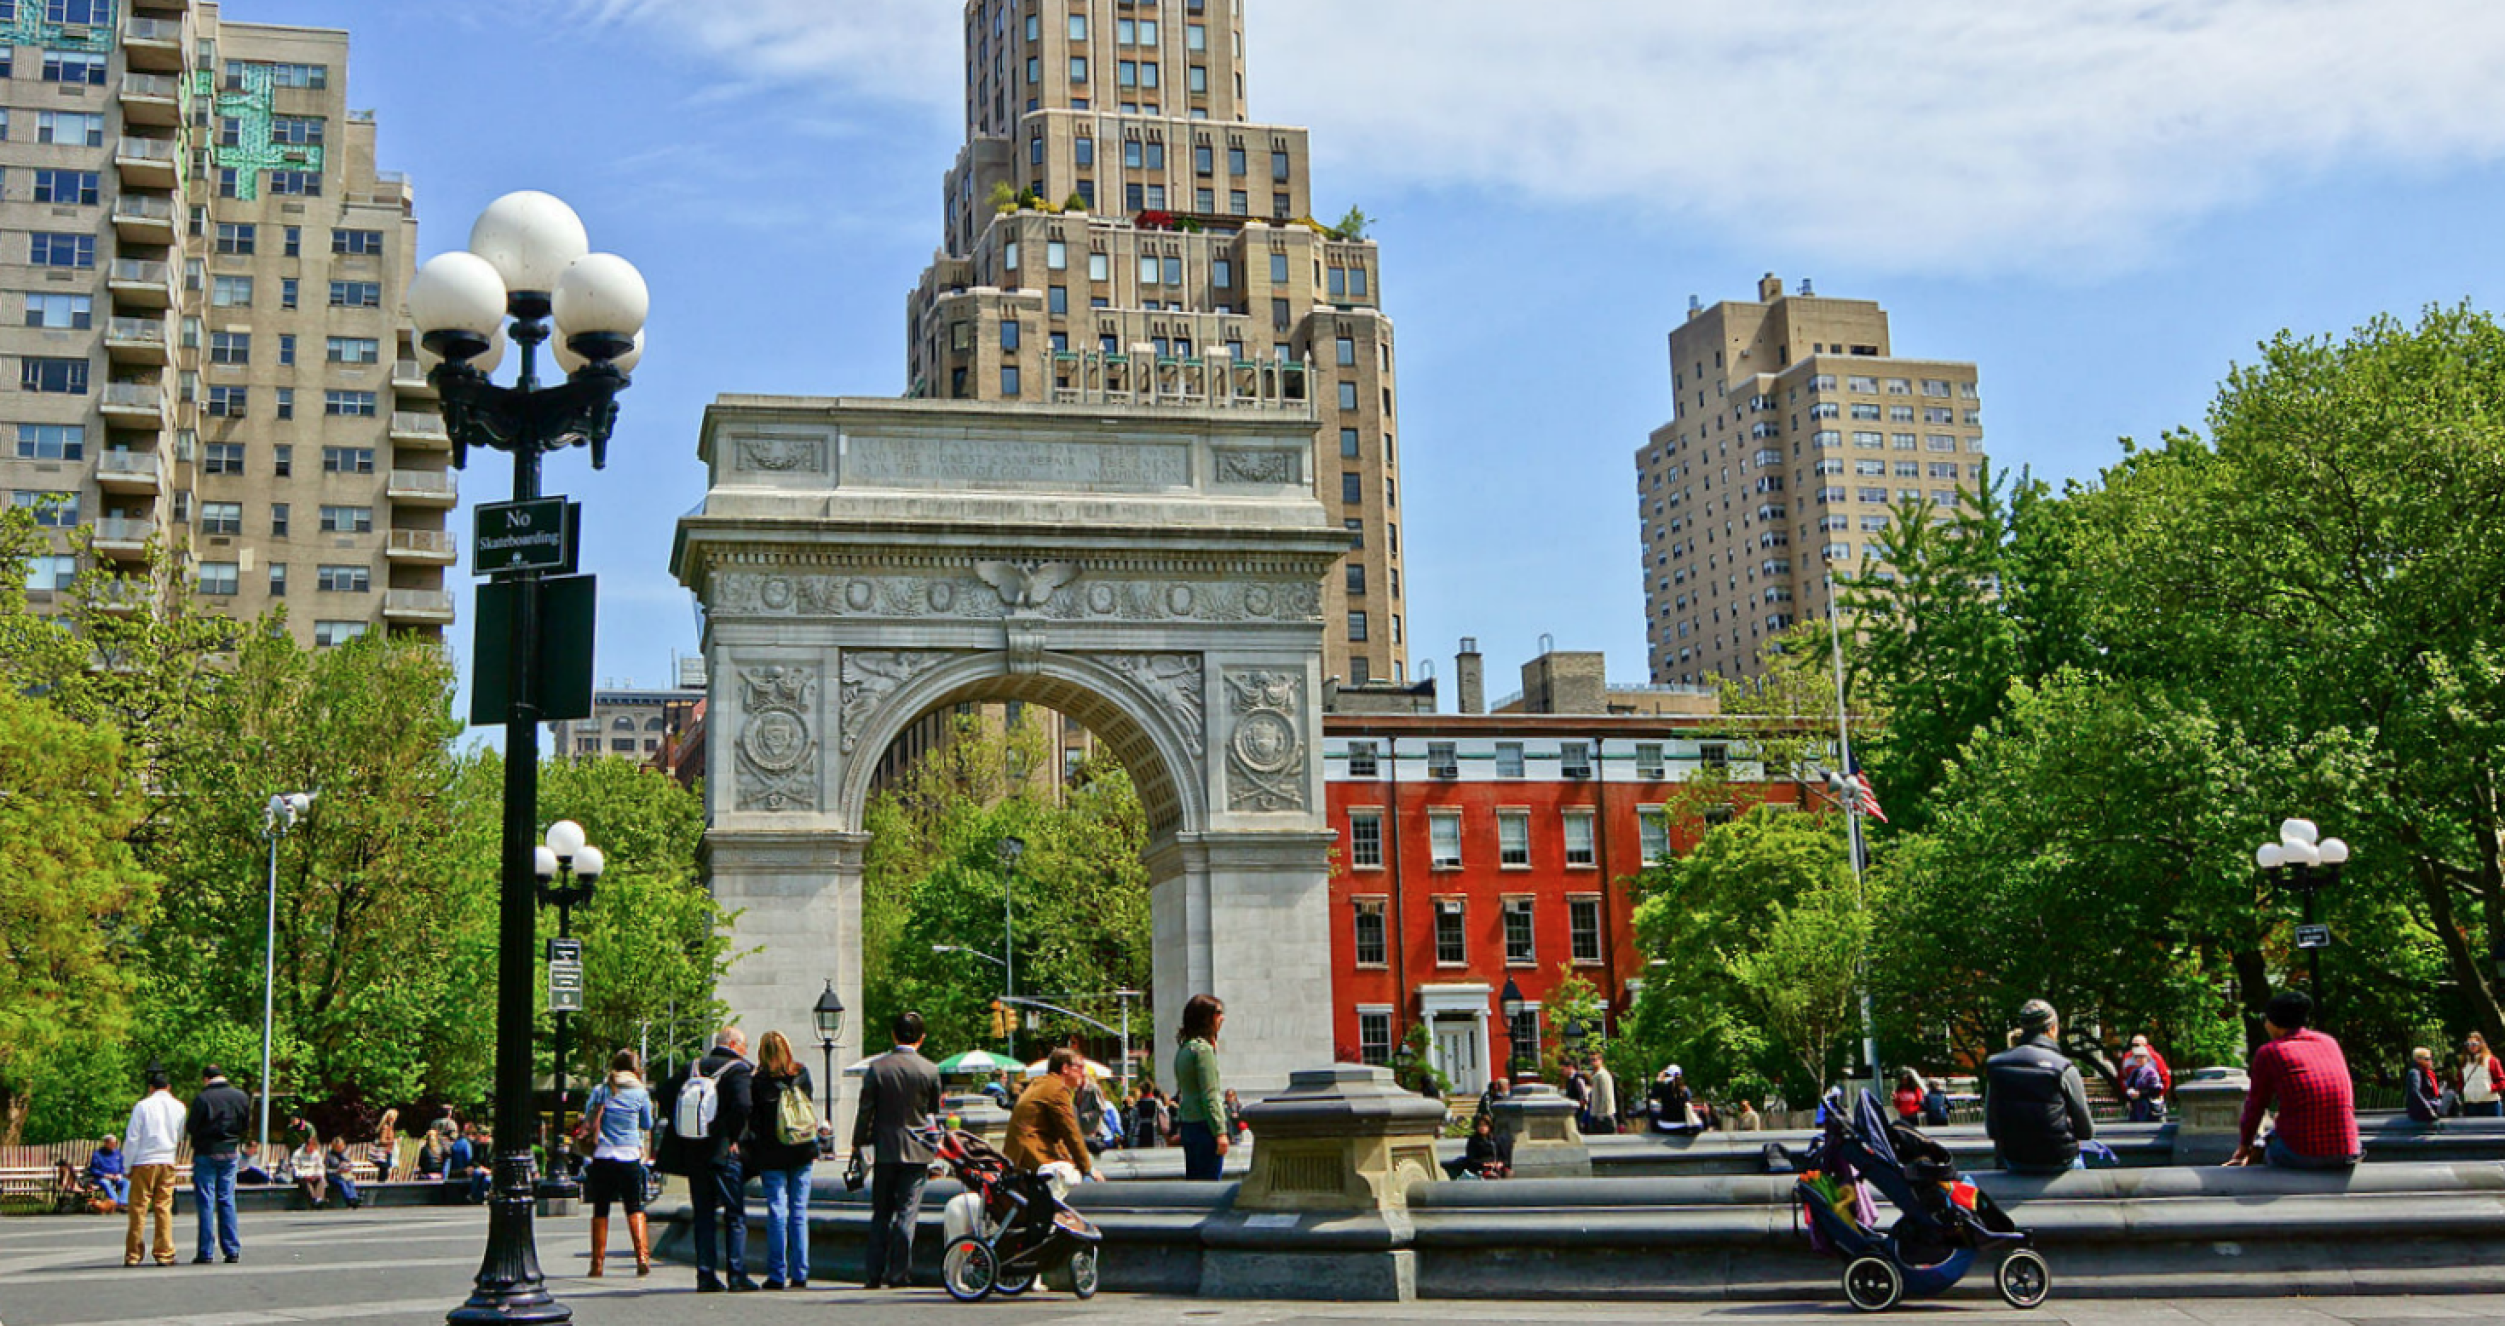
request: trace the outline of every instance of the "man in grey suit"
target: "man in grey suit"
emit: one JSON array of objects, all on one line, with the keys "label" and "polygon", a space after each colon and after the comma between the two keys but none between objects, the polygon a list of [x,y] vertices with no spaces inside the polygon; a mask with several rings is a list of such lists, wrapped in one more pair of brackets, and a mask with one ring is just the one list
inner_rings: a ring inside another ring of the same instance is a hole
[{"label": "man in grey suit", "polygon": [[896,1048],[867,1065],[852,1143],[857,1154],[865,1145],[875,1149],[876,1162],[872,1172],[873,1224],[866,1256],[865,1287],[909,1287],[913,1238],[933,1150],[921,1133],[941,1110],[940,1078],[936,1067],[919,1053],[926,1031],[920,1014],[909,1010],[896,1015],[892,1029]]}]

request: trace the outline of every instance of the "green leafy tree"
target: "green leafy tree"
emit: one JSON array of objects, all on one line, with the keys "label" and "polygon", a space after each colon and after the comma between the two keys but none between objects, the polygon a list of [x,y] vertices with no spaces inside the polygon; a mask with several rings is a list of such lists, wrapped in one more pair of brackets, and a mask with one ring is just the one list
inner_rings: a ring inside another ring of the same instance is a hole
[{"label": "green leafy tree", "polygon": [[[865,867],[864,922],[866,1026],[882,1029],[897,1011],[911,1007],[925,1016],[934,1049],[1000,1048],[989,1027],[989,1006],[1002,992],[1002,968],[976,955],[1002,952],[1004,902],[1013,918],[1017,991],[1117,1023],[1114,990],[1146,990],[1150,971],[1150,930],[1146,870],[1139,857],[1146,841],[1145,817],[1129,777],[1115,764],[1091,760],[1065,786],[1045,774],[1053,765],[1039,725],[1029,719],[1003,731],[968,717],[954,735],[874,799],[867,818],[871,842]],[[1046,1016],[1039,1031],[1018,1039],[1021,1054],[1087,1028]],[[1026,843],[1012,878],[999,859],[998,844],[1013,835]],[[1148,1028],[1142,1022],[1134,1043],[1146,1043]],[[942,945],[974,952],[935,952]]]},{"label": "green leafy tree", "polygon": [[0,689],[0,985],[9,992],[0,1001],[0,1142],[17,1143],[39,1101],[50,1107],[49,1127],[74,1130],[129,1104],[134,1081],[82,1081],[76,1067],[86,1061],[121,1068],[122,1058],[94,1053],[119,1042],[131,1026],[131,939],[148,922],[157,879],[139,864],[127,841],[144,807],[128,751],[114,730],[80,724],[39,703]]},{"label": "green leafy tree", "polygon": [[[1652,1061],[1679,1061],[1700,1087],[1777,1082],[1795,1099],[1810,1099],[1836,1066],[1832,1046],[1820,1051],[1798,1040],[1811,1025],[1806,1009],[1771,1010],[1764,997],[1782,964],[1801,962],[1800,947],[1826,912],[1821,894],[1855,895],[1840,817],[1764,805],[1707,832],[1694,851],[1644,872],[1635,919],[1638,941],[1648,961],[1647,981],[1635,1007],[1635,1035]],[[1785,951],[1769,954],[1770,938],[1789,916],[1807,910],[1784,937]],[[1827,968],[1803,966],[1800,973],[1815,978]],[[1859,962],[1857,947],[1842,956]]]},{"label": "green leafy tree", "polygon": [[[2209,414],[2210,441],[2177,432],[2158,451],[2133,453],[2079,502],[2083,575],[2098,588],[2094,629],[2113,657],[2107,666],[2193,688],[2254,746],[2287,750],[2333,741],[2358,750],[2365,766],[2355,799],[2344,804],[2277,797],[2279,814],[2307,810],[2353,845],[2342,892],[2405,903],[2441,951],[2446,1008],[2429,1011],[2505,1036],[2492,957],[2505,943],[2505,618],[2495,586],[2505,583],[2505,334],[2487,314],[2464,307],[2431,309],[2413,325],[2379,317],[2345,339],[2278,336],[2229,376]],[[2400,935],[2350,934],[2349,943],[2381,947]]]},{"label": "green leafy tree", "polygon": [[1359,207],[1353,205],[1332,229],[1344,240],[1359,241],[1369,239],[1373,219]]},{"label": "green leafy tree", "polygon": [[1774,902],[1772,918],[1753,948],[1734,955],[1729,964],[1733,984],[1747,996],[1771,1044],[1788,1050],[1801,1080],[1822,1087],[1842,1045],[1849,1041],[1859,1027],[1862,968],[1871,933],[1871,916],[1850,884],[1829,876],[1787,902]]}]

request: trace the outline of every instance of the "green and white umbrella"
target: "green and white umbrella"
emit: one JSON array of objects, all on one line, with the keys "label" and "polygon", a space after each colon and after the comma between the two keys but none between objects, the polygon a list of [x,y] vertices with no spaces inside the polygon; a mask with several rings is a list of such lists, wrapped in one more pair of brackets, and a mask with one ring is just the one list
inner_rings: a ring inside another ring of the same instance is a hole
[{"label": "green and white umbrella", "polygon": [[981,1050],[970,1050],[941,1061],[937,1066],[942,1074],[975,1074],[1018,1070],[1022,1067],[1017,1061]]}]

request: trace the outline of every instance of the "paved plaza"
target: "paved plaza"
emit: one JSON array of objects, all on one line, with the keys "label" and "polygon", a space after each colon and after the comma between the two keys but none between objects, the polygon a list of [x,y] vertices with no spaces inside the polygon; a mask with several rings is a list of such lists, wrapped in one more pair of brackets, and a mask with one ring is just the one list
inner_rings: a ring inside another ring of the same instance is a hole
[{"label": "paved plaza", "polygon": [[[478,1211],[385,1210],[247,1218],[245,1260],[239,1265],[190,1266],[191,1224],[180,1226],[185,1263],[172,1268],[120,1266],[122,1221],[75,1216],[0,1220],[0,1326],[261,1326],[265,1323],[353,1321],[373,1326],[435,1326],[465,1293],[483,1245],[486,1217]],[[1758,1323],[1831,1322],[1856,1316],[1840,1302],[1698,1304],[1439,1302],[1397,1305],[1237,1302],[1110,1294],[1084,1305],[1060,1293],[960,1307],[934,1289],[875,1294],[835,1284],[798,1294],[695,1297],[689,1268],[665,1265],[643,1282],[628,1274],[585,1281],[582,1221],[557,1224],[542,1245],[555,1289],[587,1326],[677,1323],[692,1312],[755,1323],[904,1323],[942,1314],[997,1326],[1148,1326],[1415,1326],[1484,1323],[1494,1326],[1600,1326],[1700,1322]],[[1898,1316],[1918,1320],[2093,1326],[2193,1324],[2295,1326],[2505,1320],[2505,1295],[2327,1299],[2060,1300],[2034,1312],[2015,1312],[1986,1297],[1900,1308]]]}]

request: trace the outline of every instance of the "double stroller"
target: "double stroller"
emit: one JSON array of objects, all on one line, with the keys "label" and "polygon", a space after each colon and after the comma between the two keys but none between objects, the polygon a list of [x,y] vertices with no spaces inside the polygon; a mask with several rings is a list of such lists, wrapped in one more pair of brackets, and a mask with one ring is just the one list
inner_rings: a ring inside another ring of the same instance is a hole
[{"label": "double stroller", "polygon": [[1099,1285],[1097,1257],[1102,1233],[1065,1202],[1066,1179],[1051,1173],[1021,1173],[1005,1156],[972,1133],[951,1129],[935,1137],[936,1157],[966,1190],[947,1204],[947,1239],[942,1261],[942,1281],[952,1299],[975,1303],[995,1292],[1011,1296],[1027,1293],[1047,1273],[1066,1271],[1070,1288],[1081,1299],[1094,1297]]},{"label": "double stroller", "polygon": [[[2050,1292],[2049,1266],[2025,1233],[1979,1188],[1963,1179],[1946,1149],[1914,1128],[1887,1120],[1874,1096],[1864,1091],[1849,1118],[1842,1108],[1829,1108],[1822,1137],[1799,1154],[1770,1146],[1770,1161],[1778,1154],[1801,1173],[1793,1197],[1806,1218],[1812,1246],[1844,1258],[1843,1290],[1854,1307],[1867,1312],[1886,1311],[1905,1299],[1938,1296],[1958,1283],[1979,1257],[1995,1259],[1994,1286],[2010,1306],[2026,1310],[2044,1303]],[[1873,1189],[1902,1214],[1882,1231]]]}]

